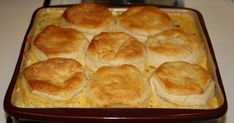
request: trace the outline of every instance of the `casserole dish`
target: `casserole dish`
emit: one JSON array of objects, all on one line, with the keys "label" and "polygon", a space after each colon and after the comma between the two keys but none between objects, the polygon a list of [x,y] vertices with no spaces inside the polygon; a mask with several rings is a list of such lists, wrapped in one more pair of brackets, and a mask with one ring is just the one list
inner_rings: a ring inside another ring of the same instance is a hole
[{"label": "casserole dish", "polygon": [[[44,27],[53,19],[59,17],[66,7],[62,6],[62,7],[55,6],[57,7],[46,7],[38,9],[34,14],[30,25],[27,32],[24,40],[22,46],[18,61],[11,81],[5,97],[4,104],[4,108],[7,114],[14,118],[16,122],[58,122],[70,122],[68,123],[77,122],[178,122],[197,121],[201,121],[215,119],[219,118],[225,114],[227,110],[227,102],[220,74],[218,68],[211,42],[208,35],[202,15],[197,11],[192,9],[184,8],[170,8],[162,7],[161,9],[165,11],[171,15],[184,15],[192,17],[194,21],[194,25],[197,29],[197,34],[204,42],[207,54],[207,68],[215,82],[215,96],[217,99],[217,105],[212,108],[208,109],[198,108],[193,109],[183,108],[159,108],[155,107],[151,108],[93,108],[95,107],[87,108],[82,107],[72,108],[74,107],[66,108],[41,108],[19,107],[12,103],[14,90],[18,80],[21,72],[24,67],[25,63],[26,55],[29,49],[29,40],[34,39],[35,35],[37,35],[41,29],[36,28]],[[121,12],[127,9],[127,7],[109,7],[115,13]],[[55,16],[49,16],[51,12]]]}]

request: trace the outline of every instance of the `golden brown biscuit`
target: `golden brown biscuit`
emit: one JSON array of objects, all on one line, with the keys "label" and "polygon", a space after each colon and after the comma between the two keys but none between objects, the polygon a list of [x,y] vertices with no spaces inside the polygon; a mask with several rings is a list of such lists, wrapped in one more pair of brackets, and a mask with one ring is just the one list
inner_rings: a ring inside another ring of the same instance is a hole
[{"label": "golden brown biscuit", "polygon": [[111,26],[113,23],[113,17],[111,12],[105,7],[101,5],[95,4],[85,3],[81,3],[83,4],[78,4],[70,7],[65,10],[63,14],[63,17],[70,27],[78,30],[84,33],[88,39],[92,40],[93,35],[99,34],[100,32],[109,31],[110,31],[111,27]]},{"label": "golden brown biscuit", "polygon": [[72,58],[77,60],[83,64],[84,62],[84,49],[87,47],[88,41],[84,35],[80,32],[74,29],[68,28],[63,28],[51,25],[48,25],[41,33],[40,32],[33,43],[32,41],[32,45],[31,49],[34,55],[40,60],[45,60],[49,58],[59,57],[68,58]]},{"label": "golden brown biscuit", "polygon": [[97,70],[87,90],[86,89],[88,99],[91,103],[91,105],[99,107],[133,107],[137,105],[142,103],[150,96],[151,92],[149,84],[146,79],[138,69],[134,66],[124,64],[126,65],[116,66],[104,66]]},{"label": "golden brown biscuit", "polygon": [[88,46],[86,53],[86,60],[87,66],[91,68],[92,70],[96,70],[102,66],[116,65],[127,64],[131,64],[136,66],[142,70],[144,69],[145,63],[145,52],[143,44],[136,39],[125,33],[121,32],[103,32],[93,38],[93,39]]},{"label": "golden brown biscuit", "polygon": [[124,12],[120,15],[117,23],[119,27],[120,31],[126,32],[134,36],[139,40],[142,42],[144,42],[147,36],[156,34],[168,29],[172,26],[172,22],[169,16],[163,11],[156,7],[150,6],[137,6],[135,7],[131,7],[127,9],[128,10]]},{"label": "golden brown biscuit", "polygon": [[195,64],[201,64],[204,60],[206,58],[206,54],[204,45],[202,41],[197,37],[193,34],[183,32],[182,30],[176,29],[170,29],[172,30],[167,30],[155,35],[151,36],[148,37],[146,44],[146,49],[147,55],[146,59],[147,65],[157,67],[161,65],[163,63],[169,61],[184,61]]},{"label": "golden brown biscuit", "polygon": [[172,103],[180,105],[204,105],[208,103],[208,102],[214,94],[214,82],[211,77],[211,76],[208,71],[197,65],[181,61],[176,61],[178,62],[167,62],[163,64],[158,68],[156,70],[152,78],[151,77],[151,82],[153,83],[156,93],[161,97]]},{"label": "golden brown biscuit", "polygon": [[52,58],[45,61],[42,61],[31,65],[24,69],[23,73],[24,77],[30,88],[32,93],[41,97],[44,98],[44,97],[52,99],[61,100],[69,99],[81,91],[84,87],[86,83],[86,78],[82,68],[81,64],[75,60],[71,59],[59,58]]}]

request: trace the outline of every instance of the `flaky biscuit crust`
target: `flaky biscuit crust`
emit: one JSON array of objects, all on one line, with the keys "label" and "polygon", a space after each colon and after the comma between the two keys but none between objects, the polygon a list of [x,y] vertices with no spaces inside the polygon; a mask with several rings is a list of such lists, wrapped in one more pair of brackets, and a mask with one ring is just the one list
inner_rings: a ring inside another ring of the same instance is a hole
[{"label": "flaky biscuit crust", "polygon": [[90,43],[87,49],[86,55],[87,59],[87,64],[92,68],[96,69],[102,66],[109,65],[131,64],[135,65],[141,68],[143,68],[145,64],[145,54],[144,45],[136,39],[132,37],[126,33],[120,32],[104,32],[94,37],[92,41]]},{"label": "flaky biscuit crust", "polygon": [[119,66],[104,66],[97,70],[94,77],[91,81],[91,83],[87,91],[87,95],[92,103],[94,104],[99,103],[96,105],[101,106],[105,106],[109,107],[116,106],[130,106],[130,107],[141,103],[147,99],[150,95],[150,88],[149,84],[144,76],[141,76],[141,72],[135,67],[131,65],[123,65]]},{"label": "flaky biscuit crust", "polygon": [[63,17],[71,26],[71,27],[83,32],[94,33],[99,33],[102,31],[106,31],[110,28],[109,27],[113,22],[113,17],[111,12],[105,7],[101,5],[95,4],[89,4],[81,3],[83,4],[78,4],[74,6],[72,6],[68,8],[64,11]]},{"label": "flaky biscuit crust", "polygon": [[161,86],[170,93],[173,94],[182,94],[186,95],[193,94],[200,94],[204,93],[210,83],[211,79],[212,80],[210,75],[208,71],[199,66],[194,64],[190,64],[186,62],[180,61],[176,61],[178,62],[167,62],[163,64],[156,70],[155,74],[159,81]]},{"label": "flaky biscuit crust", "polygon": [[146,43],[147,59],[148,64],[151,66],[157,67],[163,63],[169,61],[184,61],[195,64],[201,64],[204,59],[206,56],[205,48],[203,43],[198,37],[193,34],[187,33],[179,29],[171,29],[162,32],[158,34],[151,36],[149,36]]},{"label": "flaky biscuit crust", "polygon": [[155,7],[149,6],[138,6],[134,7],[131,7],[127,9],[128,10],[124,12],[120,15],[118,25],[123,28],[128,32],[132,33],[133,34],[148,36],[149,35],[153,35],[170,28],[172,24],[172,22],[170,18],[166,13],[159,9]]},{"label": "flaky biscuit crust", "polygon": [[83,61],[84,57],[84,53],[83,53],[85,48],[83,47],[87,46],[88,42],[88,41],[84,35],[80,32],[74,29],[70,28],[62,28],[57,26],[51,25],[50,25],[46,27],[45,28],[41,33],[39,33],[32,45],[32,49],[34,54],[41,60],[46,60],[40,57],[43,57],[40,52],[41,52],[46,56],[44,57],[50,58],[57,57],[72,58]]},{"label": "flaky biscuit crust", "polygon": [[83,70],[80,63],[72,59],[56,58],[51,58],[51,59],[33,64],[24,69],[23,73],[25,78],[29,85],[32,92],[33,93],[39,96],[44,97],[55,99],[68,99],[75,95],[82,88],[86,82],[86,78],[83,72]]}]

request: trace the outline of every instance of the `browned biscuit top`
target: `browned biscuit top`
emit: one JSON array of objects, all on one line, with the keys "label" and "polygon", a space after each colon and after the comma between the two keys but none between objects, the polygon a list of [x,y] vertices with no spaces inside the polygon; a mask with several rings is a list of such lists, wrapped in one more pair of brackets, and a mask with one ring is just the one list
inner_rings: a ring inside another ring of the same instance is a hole
[{"label": "browned biscuit top", "polygon": [[34,42],[33,42],[36,47],[46,55],[49,56],[53,56],[61,54],[65,54],[74,53],[79,50],[83,48],[83,43],[84,45],[87,41],[88,42],[85,36],[80,32],[74,29],[68,28],[63,28],[51,25],[49,25],[40,33],[39,33]]},{"label": "browned biscuit top", "polygon": [[75,60],[71,59],[57,58],[52,58],[45,61],[43,61],[33,64],[28,67],[24,69],[23,73],[28,83],[32,90],[37,92],[37,94],[50,95],[49,97],[53,97],[54,96],[59,99],[65,99],[70,97],[74,95],[74,94],[85,82],[85,77],[82,69],[80,63]]},{"label": "browned biscuit top", "polygon": [[164,31],[163,32],[156,35],[151,36],[148,38],[147,47],[150,51],[160,53],[158,54],[163,54],[164,56],[173,57],[185,55],[189,54],[192,52],[202,50],[203,46],[202,42],[199,38],[194,35],[189,33],[185,33],[185,32],[179,29],[173,29]]},{"label": "browned biscuit top", "polygon": [[137,7],[132,7],[128,8],[128,10],[124,12],[120,15],[120,23],[119,21],[120,26],[129,31],[130,32],[141,35],[152,35],[168,29],[169,29],[172,23],[170,18],[166,13],[159,9],[155,7],[151,6],[135,6]]},{"label": "browned biscuit top", "polygon": [[149,86],[145,77],[142,76],[140,71],[135,67],[131,65],[122,65],[120,66],[104,66],[97,70],[94,77],[91,81],[91,84],[88,91],[89,95],[94,95],[94,99],[98,100],[102,103],[99,105],[105,105],[109,106],[114,105],[132,105],[137,104],[142,102],[147,98],[149,97]]},{"label": "browned biscuit top", "polygon": [[112,18],[112,13],[106,7],[96,4],[88,4],[82,3],[84,4],[79,4],[70,7],[65,10],[63,16],[67,21],[75,26],[85,28],[98,28],[103,26],[109,23],[109,22]]},{"label": "browned biscuit top", "polygon": [[102,61],[113,60],[117,60],[121,59],[128,60],[134,59],[140,57],[144,57],[144,48],[143,44],[138,41],[134,38],[127,34],[122,32],[104,32],[100,34],[96,36],[95,36],[89,45],[87,51],[87,53],[93,57],[95,57]]},{"label": "browned biscuit top", "polygon": [[178,62],[167,62],[163,64],[156,70],[155,74],[157,79],[159,79],[159,82],[162,87],[170,93],[175,94],[183,94],[187,95],[192,94],[200,94],[204,93],[204,92],[209,85],[212,79],[208,71],[197,65],[181,61],[176,61]]}]

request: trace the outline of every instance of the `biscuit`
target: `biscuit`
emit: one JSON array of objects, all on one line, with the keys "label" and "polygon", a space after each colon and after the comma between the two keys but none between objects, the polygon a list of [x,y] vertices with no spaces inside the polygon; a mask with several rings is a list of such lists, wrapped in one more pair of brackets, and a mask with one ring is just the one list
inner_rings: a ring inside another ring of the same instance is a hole
[{"label": "biscuit", "polygon": [[144,45],[136,39],[132,37],[126,33],[120,32],[104,32],[97,35],[95,36],[88,46],[86,53],[86,62],[87,66],[91,69],[95,71],[96,70],[102,66],[120,65],[123,64],[130,64],[134,65],[140,69],[143,70],[145,66],[145,52]]},{"label": "biscuit", "polygon": [[147,36],[156,34],[168,29],[172,27],[172,21],[165,11],[163,11],[156,7],[150,6],[138,6],[134,7],[131,7],[126,10],[128,11],[123,12],[119,17],[117,23],[119,30],[120,31],[128,33],[132,35],[142,42],[145,42]]},{"label": "biscuit", "polygon": [[52,58],[45,61],[41,61],[37,63],[31,65],[25,68],[23,72],[24,77],[29,86],[29,90],[34,94],[39,96],[43,98],[48,98],[54,100],[64,100],[72,98],[74,95],[78,93],[83,89],[87,82],[86,77],[83,71],[81,64],[75,60],[71,59],[59,58]]},{"label": "biscuit", "polygon": [[144,102],[147,98],[148,99],[151,93],[150,87],[148,81],[136,67],[132,65],[128,65],[124,64],[126,65],[114,66],[106,66],[102,67],[95,72],[94,78],[91,79],[90,85],[87,86],[86,95],[87,93],[87,98],[93,107],[133,107]]},{"label": "biscuit", "polygon": [[147,51],[146,61],[148,66],[152,66],[157,68],[159,66],[163,63],[169,61],[184,61],[195,64],[202,64],[202,63],[206,57],[206,53],[204,45],[202,41],[197,37],[193,34],[183,32],[182,30],[176,29],[170,29],[172,30],[167,30],[155,35],[151,36],[148,37],[146,44],[146,53]]},{"label": "biscuit", "polygon": [[67,25],[72,28],[76,29],[84,33],[89,40],[91,40],[93,36],[102,32],[110,31],[113,24],[114,23],[112,13],[104,6],[97,4],[85,3],[81,3],[83,4],[78,4],[67,8],[64,12],[62,16],[66,24],[62,24],[65,25]]},{"label": "biscuit", "polygon": [[214,89],[215,84],[211,77],[211,76],[208,71],[197,65],[181,61],[176,61],[178,62],[168,62],[164,63],[158,68],[156,70],[151,79],[152,84],[153,83],[155,90],[156,94],[157,94],[162,98],[172,103],[179,105],[206,105],[214,95],[215,87]]},{"label": "biscuit", "polygon": [[41,33],[39,33],[35,40],[31,43],[31,49],[33,53],[37,58],[39,61],[48,59],[49,58],[59,57],[68,58],[72,58],[77,60],[81,63],[83,64],[84,62],[84,53],[86,46],[87,48],[88,41],[84,35],[80,32],[74,29],[68,28],[63,28],[51,25],[50,25],[46,27],[45,28]]}]

